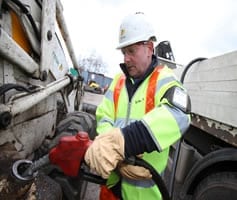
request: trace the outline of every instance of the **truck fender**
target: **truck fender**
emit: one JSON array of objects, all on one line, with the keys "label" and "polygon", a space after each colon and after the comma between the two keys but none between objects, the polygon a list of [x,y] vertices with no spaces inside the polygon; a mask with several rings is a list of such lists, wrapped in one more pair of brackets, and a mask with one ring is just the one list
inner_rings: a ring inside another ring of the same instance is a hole
[{"label": "truck fender", "polygon": [[221,171],[236,171],[237,167],[237,149],[233,148],[223,148],[225,149],[220,149],[210,153],[195,163],[191,169],[186,177],[183,185],[181,189],[180,194],[181,199],[184,199],[186,195],[192,195],[195,190],[196,186],[200,183],[202,179],[213,173]]}]

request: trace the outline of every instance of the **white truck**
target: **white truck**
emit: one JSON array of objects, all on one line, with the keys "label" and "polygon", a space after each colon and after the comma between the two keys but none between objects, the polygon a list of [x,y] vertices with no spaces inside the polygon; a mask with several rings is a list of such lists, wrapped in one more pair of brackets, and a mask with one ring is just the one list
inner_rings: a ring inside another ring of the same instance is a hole
[{"label": "white truck", "polygon": [[[171,148],[169,162],[166,172],[166,177],[167,185],[170,195],[174,200],[179,199],[191,199],[196,200],[211,199],[219,200],[228,199],[236,199],[237,195],[237,121],[236,112],[237,114],[237,51],[227,53],[211,58],[197,58],[193,60],[185,67],[181,67],[176,64],[174,71],[189,93],[191,100],[191,126],[181,140]],[[171,48],[164,48],[163,55],[170,55]],[[164,43],[169,46],[168,42]]]}]

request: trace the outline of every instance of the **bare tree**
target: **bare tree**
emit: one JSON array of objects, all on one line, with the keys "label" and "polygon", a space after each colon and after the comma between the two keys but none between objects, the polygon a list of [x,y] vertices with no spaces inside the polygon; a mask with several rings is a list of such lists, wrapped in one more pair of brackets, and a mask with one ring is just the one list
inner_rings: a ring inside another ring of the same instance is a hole
[{"label": "bare tree", "polygon": [[108,65],[104,62],[102,58],[96,51],[92,51],[90,55],[88,56],[80,56],[78,62],[79,66],[84,70],[91,71],[89,72],[94,72],[104,74],[108,71]]}]

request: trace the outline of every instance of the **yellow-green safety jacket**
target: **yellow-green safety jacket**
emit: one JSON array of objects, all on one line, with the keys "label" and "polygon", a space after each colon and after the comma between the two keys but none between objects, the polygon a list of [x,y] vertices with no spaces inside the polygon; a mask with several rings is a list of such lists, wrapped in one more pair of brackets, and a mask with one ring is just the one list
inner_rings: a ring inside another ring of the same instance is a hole
[{"label": "yellow-green safety jacket", "polygon": [[[175,86],[182,87],[181,83],[176,78],[172,70],[165,66],[156,71],[155,69],[140,85],[133,96],[130,102],[129,101],[126,86],[121,80],[124,75],[120,74],[116,75],[112,82],[101,103],[97,108],[96,112],[97,128],[97,133],[100,134],[107,132],[114,127],[118,127],[122,128],[137,120],[141,120],[142,121],[152,137],[157,147],[158,151],[143,154],[143,159],[150,163],[161,175],[163,173],[167,163],[169,151],[169,147],[177,141],[186,130],[188,128],[190,121],[189,115],[184,113],[170,104],[166,98],[162,98],[168,89]],[[146,180],[138,181],[122,178],[122,194],[123,200],[145,200],[143,199],[156,200],[161,199],[160,193],[153,180]],[[115,174],[112,174],[107,183],[108,187],[113,186],[117,180]],[[154,103],[149,110],[147,110],[148,98],[149,94],[151,98],[152,93],[154,93],[153,97]],[[151,81],[152,76],[156,78],[156,80]],[[114,88],[120,87],[119,92]],[[157,76],[153,75],[158,72]]]}]

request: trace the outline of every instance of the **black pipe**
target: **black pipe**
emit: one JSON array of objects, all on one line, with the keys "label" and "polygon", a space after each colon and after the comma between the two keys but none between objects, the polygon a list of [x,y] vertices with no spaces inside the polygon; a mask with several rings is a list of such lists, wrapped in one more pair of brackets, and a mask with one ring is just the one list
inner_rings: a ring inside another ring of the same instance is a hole
[{"label": "black pipe", "polygon": [[29,11],[23,3],[22,3],[18,0],[12,0],[12,2],[16,4],[27,17],[32,26],[33,30],[35,33],[36,37],[38,41],[41,41],[41,36],[39,31],[33,18]]},{"label": "black pipe", "polygon": [[[162,196],[162,200],[171,200],[166,186],[162,178],[159,174],[154,168],[154,167],[144,160],[137,157],[130,157],[125,160],[126,163],[143,167],[149,170],[152,175],[152,179],[160,190]],[[105,185],[107,180],[97,175],[84,171],[81,167],[80,171],[80,175],[78,176],[81,176],[83,180],[94,183],[98,184]]]},{"label": "black pipe", "polygon": [[184,70],[181,75],[180,82],[183,83],[184,82],[184,78],[189,68],[196,62],[202,61],[208,58],[200,57],[198,58],[197,58],[188,63],[186,67],[185,66]]},{"label": "black pipe", "polygon": [[32,91],[34,90],[31,90],[22,85],[18,84],[10,83],[6,84],[5,84],[1,86],[0,87],[0,96],[4,95],[5,93],[12,89],[14,89],[18,91],[24,91],[30,93],[34,92]]},{"label": "black pipe", "polygon": [[97,184],[104,185],[106,184],[107,179],[103,179],[102,177],[95,174],[94,174],[87,172],[86,172],[82,170],[80,170],[80,174],[79,176],[81,175],[83,180]]},{"label": "black pipe", "polygon": [[40,8],[41,9],[42,9],[42,5],[41,1],[37,0],[35,0],[35,1]]},{"label": "black pipe", "polygon": [[159,189],[161,193],[162,197],[163,200],[171,200],[169,193],[165,184],[162,178],[158,172],[154,169],[154,167],[144,160],[137,157],[132,157],[127,159],[126,159],[125,163],[126,162],[129,164],[140,166],[145,168],[149,170],[152,175],[152,179],[155,183]]}]

